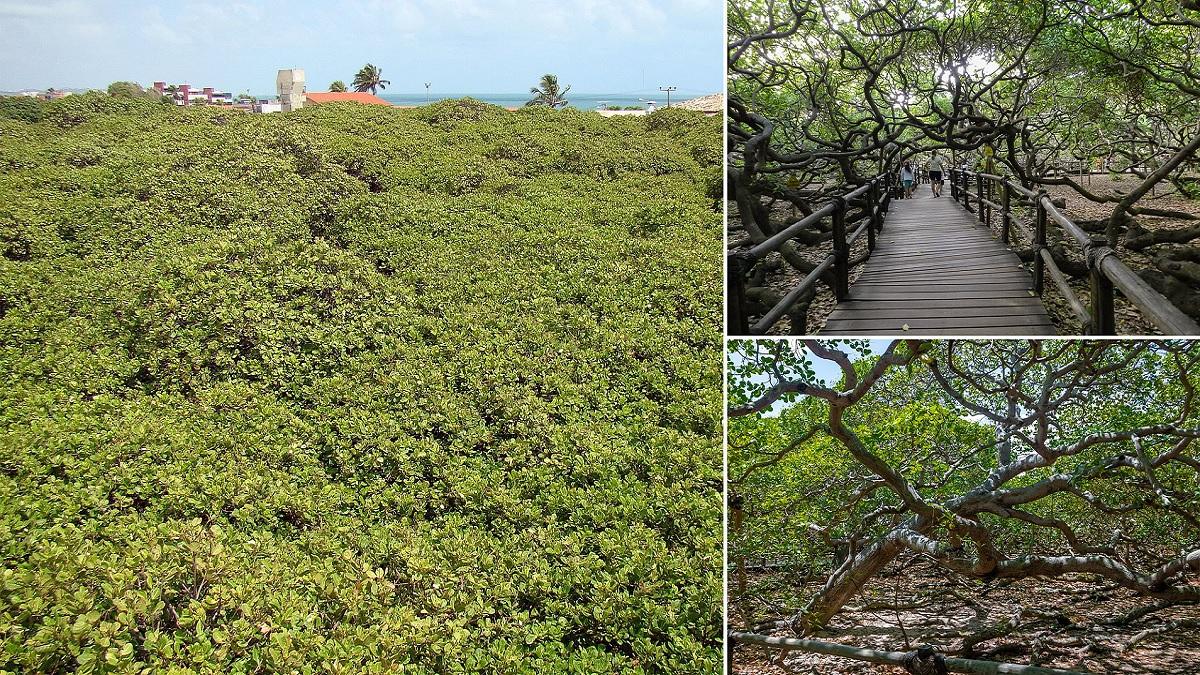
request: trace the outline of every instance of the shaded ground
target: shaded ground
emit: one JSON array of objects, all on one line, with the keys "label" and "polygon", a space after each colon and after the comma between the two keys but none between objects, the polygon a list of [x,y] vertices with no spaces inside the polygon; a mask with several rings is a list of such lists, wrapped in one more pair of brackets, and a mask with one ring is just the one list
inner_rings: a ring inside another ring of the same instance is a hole
[{"label": "shaded ground", "polygon": [[[831,622],[831,629],[812,637],[854,646],[902,652],[926,642],[951,655],[1013,663],[1040,665],[1098,673],[1142,673],[1180,675],[1200,673],[1200,631],[1194,625],[1171,627],[1171,622],[1200,622],[1200,606],[1175,607],[1132,620],[1125,625],[1112,625],[1114,619],[1153,602],[1084,574],[1058,579],[1031,579],[984,583],[944,575],[932,565],[910,557],[870,582],[862,595]],[[734,649],[734,673],[745,675],[903,673],[902,669],[795,651],[789,653],[779,662],[780,651],[740,645]],[[973,654],[963,654],[964,642],[983,631],[1015,620],[1017,628],[1007,635],[977,642]],[[738,631],[743,622],[735,607],[730,607],[730,623]],[[759,609],[780,599],[758,596]],[[766,575],[759,575],[752,586],[762,590]],[[788,629],[769,631],[777,636],[792,636]],[[756,621],[779,617],[757,616]],[[1158,629],[1162,633],[1141,635]],[[814,589],[819,580],[808,582]]]}]

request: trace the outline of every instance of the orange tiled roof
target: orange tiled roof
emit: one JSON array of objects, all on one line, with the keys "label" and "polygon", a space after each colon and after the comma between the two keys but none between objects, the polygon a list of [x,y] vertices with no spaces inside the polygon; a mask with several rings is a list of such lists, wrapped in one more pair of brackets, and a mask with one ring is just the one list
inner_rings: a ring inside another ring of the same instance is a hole
[{"label": "orange tiled roof", "polygon": [[390,106],[391,104],[384,100],[372,94],[365,92],[307,92],[305,95],[306,99],[306,103],[318,104],[339,101],[351,101],[364,104],[369,104]]}]

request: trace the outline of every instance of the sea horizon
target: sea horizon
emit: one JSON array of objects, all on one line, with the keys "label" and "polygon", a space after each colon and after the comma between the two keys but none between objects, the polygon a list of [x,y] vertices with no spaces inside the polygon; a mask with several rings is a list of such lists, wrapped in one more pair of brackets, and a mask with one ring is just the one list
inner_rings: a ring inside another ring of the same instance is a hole
[{"label": "sea horizon", "polygon": [[[421,106],[448,99],[471,98],[487,103],[504,107],[522,107],[533,96],[528,93],[490,93],[468,92],[431,93],[417,92],[387,92],[379,91],[376,96],[396,106]],[[667,103],[665,93],[659,92],[657,97],[648,92],[622,93],[618,94],[600,93],[580,93],[568,92],[565,97],[568,102],[567,106],[584,110],[594,110],[604,105],[624,107],[633,106],[644,108],[648,101],[653,101],[657,107],[665,107]],[[696,93],[690,91],[681,96],[679,91],[674,91],[671,96],[671,104],[717,92]],[[261,99],[274,99],[274,94],[260,94],[255,97]]]}]

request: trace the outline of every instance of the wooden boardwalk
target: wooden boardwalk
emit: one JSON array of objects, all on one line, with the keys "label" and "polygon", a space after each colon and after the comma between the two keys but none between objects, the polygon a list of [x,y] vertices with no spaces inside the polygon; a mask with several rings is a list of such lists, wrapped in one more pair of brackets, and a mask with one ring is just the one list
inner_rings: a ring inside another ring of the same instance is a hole
[{"label": "wooden boardwalk", "polygon": [[849,300],[838,303],[820,334],[827,335],[1052,335],[1056,332],[1040,298],[1032,295],[1032,275],[1020,267],[1018,257],[995,238],[988,229],[950,197],[948,188],[936,199],[927,185],[922,185],[911,200],[893,200],[875,250],[850,288]]}]

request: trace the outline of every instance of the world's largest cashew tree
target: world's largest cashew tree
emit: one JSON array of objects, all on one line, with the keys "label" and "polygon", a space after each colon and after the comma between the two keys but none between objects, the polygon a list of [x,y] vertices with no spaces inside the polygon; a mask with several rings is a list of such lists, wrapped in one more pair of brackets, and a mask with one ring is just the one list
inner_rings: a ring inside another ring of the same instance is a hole
[{"label": "world's largest cashew tree", "polygon": [[[801,341],[732,341],[729,357],[731,611],[741,630],[778,631],[803,636],[826,634],[865,592],[915,562],[932,568],[934,596],[952,593],[965,579],[981,616],[991,616],[989,590],[999,585],[1080,583],[1121,596],[1123,612],[1105,619],[1105,624],[1130,626],[1125,648],[1151,637],[1199,625],[1189,611],[1200,599],[1200,463],[1196,392],[1200,346],[1186,341],[895,341],[890,343]],[[944,634],[925,636],[969,655],[981,644],[1048,619],[1029,607],[1001,620],[988,620],[950,641]],[[1065,640],[1086,621],[1061,615],[1040,636]],[[928,602],[930,596],[906,586],[890,605]],[[910,626],[905,635],[917,641],[922,629]]]}]

